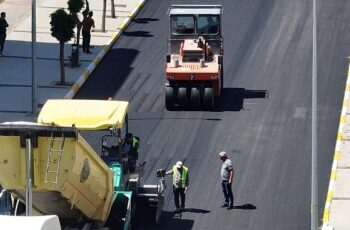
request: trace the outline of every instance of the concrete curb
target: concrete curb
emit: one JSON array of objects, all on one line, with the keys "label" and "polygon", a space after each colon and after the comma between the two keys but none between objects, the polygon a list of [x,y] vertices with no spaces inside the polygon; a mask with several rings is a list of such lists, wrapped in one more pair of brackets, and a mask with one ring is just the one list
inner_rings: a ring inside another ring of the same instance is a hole
[{"label": "concrete curb", "polygon": [[348,108],[350,96],[350,65],[349,63],[348,72],[346,86],[344,95],[343,104],[338,131],[336,144],[333,162],[332,166],[330,179],[328,191],[324,210],[323,219],[323,223],[322,230],[329,230],[333,229],[333,227],[328,225],[330,224],[329,223],[330,207],[333,199],[335,183],[336,179],[338,164],[338,162],[342,153],[342,145],[344,127],[346,123],[346,113]]},{"label": "concrete curb", "polygon": [[85,82],[89,77],[93,71],[97,66],[104,56],[107,54],[110,49],[118,39],[120,35],[125,29],[129,24],[134,17],[139,11],[142,7],[146,1],[147,0],[140,0],[137,6],[128,16],[122,23],[120,26],[121,29],[115,33],[112,34],[112,37],[101,50],[95,58],[83,72],[83,73],[73,85],[69,91],[65,94],[64,99],[72,99],[76,94]]}]

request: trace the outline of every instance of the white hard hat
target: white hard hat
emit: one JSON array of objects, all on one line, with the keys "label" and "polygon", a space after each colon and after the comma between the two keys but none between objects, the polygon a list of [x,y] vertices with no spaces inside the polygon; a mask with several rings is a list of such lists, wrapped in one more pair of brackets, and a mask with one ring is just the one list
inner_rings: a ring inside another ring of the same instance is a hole
[{"label": "white hard hat", "polygon": [[219,154],[220,158],[221,157],[227,156],[227,153],[225,151],[221,151]]},{"label": "white hard hat", "polygon": [[180,161],[179,160],[176,164],[177,169],[178,168],[181,168],[183,165],[184,164]]}]

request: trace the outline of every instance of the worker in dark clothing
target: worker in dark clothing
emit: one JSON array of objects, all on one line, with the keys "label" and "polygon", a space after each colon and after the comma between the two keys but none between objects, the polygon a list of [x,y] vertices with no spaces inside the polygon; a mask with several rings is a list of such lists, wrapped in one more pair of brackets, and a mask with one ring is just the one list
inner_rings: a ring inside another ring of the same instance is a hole
[{"label": "worker in dark clothing", "polygon": [[125,136],[125,140],[123,144],[122,145],[122,150],[128,154],[128,163],[129,171],[131,172],[135,171],[136,165],[136,163],[138,159],[139,138],[132,135],[134,134],[130,133],[127,133]]},{"label": "worker in dark clothing", "polygon": [[92,20],[93,13],[91,10],[86,18],[85,16],[82,22],[82,30],[83,42],[82,47],[83,45],[83,52],[90,54],[91,54],[90,49],[91,32],[91,28],[95,28],[95,24],[93,18]]},{"label": "worker in dark clothing", "polygon": [[[173,167],[172,169],[166,172],[166,175],[173,174],[173,188],[174,200],[175,206],[176,208],[174,212],[177,213],[183,211],[185,207],[185,194],[187,190],[189,185],[189,181],[188,168],[184,166],[182,162],[178,161]],[[181,205],[180,207],[179,201],[179,197],[181,197]]]},{"label": "worker in dark clothing", "polygon": [[6,18],[6,14],[5,12],[1,12],[0,17],[0,56],[4,55],[3,54],[4,47],[6,36],[6,31],[8,26],[9,26],[5,18]]}]

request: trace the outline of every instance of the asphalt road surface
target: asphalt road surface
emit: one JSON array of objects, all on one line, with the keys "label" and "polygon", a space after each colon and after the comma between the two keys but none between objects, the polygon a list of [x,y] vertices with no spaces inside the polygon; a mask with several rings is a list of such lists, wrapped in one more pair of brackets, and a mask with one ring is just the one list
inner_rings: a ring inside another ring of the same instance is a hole
[{"label": "asphalt road surface", "polygon": [[[216,105],[214,112],[166,111],[164,103],[165,66],[168,28],[167,10],[171,4],[189,3],[189,1],[149,0],[106,57],[102,61],[75,98],[106,99],[110,96],[117,100],[130,100],[130,130],[141,138],[140,160],[147,160],[144,183],[156,183],[155,171],[160,168],[170,169],[175,162],[181,159],[190,169],[190,183],[186,204],[188,210],[183,214],[182,219],[173,218],[172,212],[174,207],[171,189],[167,190],[165,209],[161,223],[156,226],[146,223],[139,222],[139,229],[236,229],[249,230],[310,229],[311,170],[311,99],[312,57],[312,1],[298,0],[291,1],[259,0],[191,1],[191,3],[220,3],[224,6],[223,26],[225,46],[224,66],[225,70],[224,92]],[[318,0],[318,103],[319,217],[321,221],[327,190],[348,66],[348,56],[350,48],[350,2],[346,0],[330,1]],[[235,173],[233,188],[237,209],[228,211],[219,207],[223,202],[219,176],[221,163],[216,153],[225,149],[234,163]],[[257,98],[256,90],[268,91],[268,99]],[[171,178],[166,178],[170,189]],[[100,141],[95,141],[98,150]]]}]

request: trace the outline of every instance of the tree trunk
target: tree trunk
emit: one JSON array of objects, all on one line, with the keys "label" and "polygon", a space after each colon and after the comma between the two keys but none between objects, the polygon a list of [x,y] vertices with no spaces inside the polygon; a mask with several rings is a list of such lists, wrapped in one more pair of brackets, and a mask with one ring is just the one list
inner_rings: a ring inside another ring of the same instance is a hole
[{"label": "tree trunk", "polygon": [[60,64],[61,76],[60,85],[64,85],[66,84],[65,80],[65,76],[64,61],[64,42],[61,42],[60,40],[60,56],[59,54]]},{"label": "tree trunk", "polygon": [[115,5],[114,0],[111,0],[111,17],[113,18],[117,17],[115,15]]},{"label": "tree trunk", "polygon": [[80,43],[80,35],[82,27],[82,24],[80,23],[78,23],[77,28],[77,35],[76,39],[77,37],[76,44],[78,49],[79,49]]},{"label": "tree trunk", "polygon": [[89,4],[88,0],[85,1],[86,5],[86,9],[90,10],[89,9]]},{"label": "tree trunk", "polygon": [[105,32],[105,26],[106,12],[106,4],[107,0],[103,0],[103,7],[102,22],[102,32]]}]

